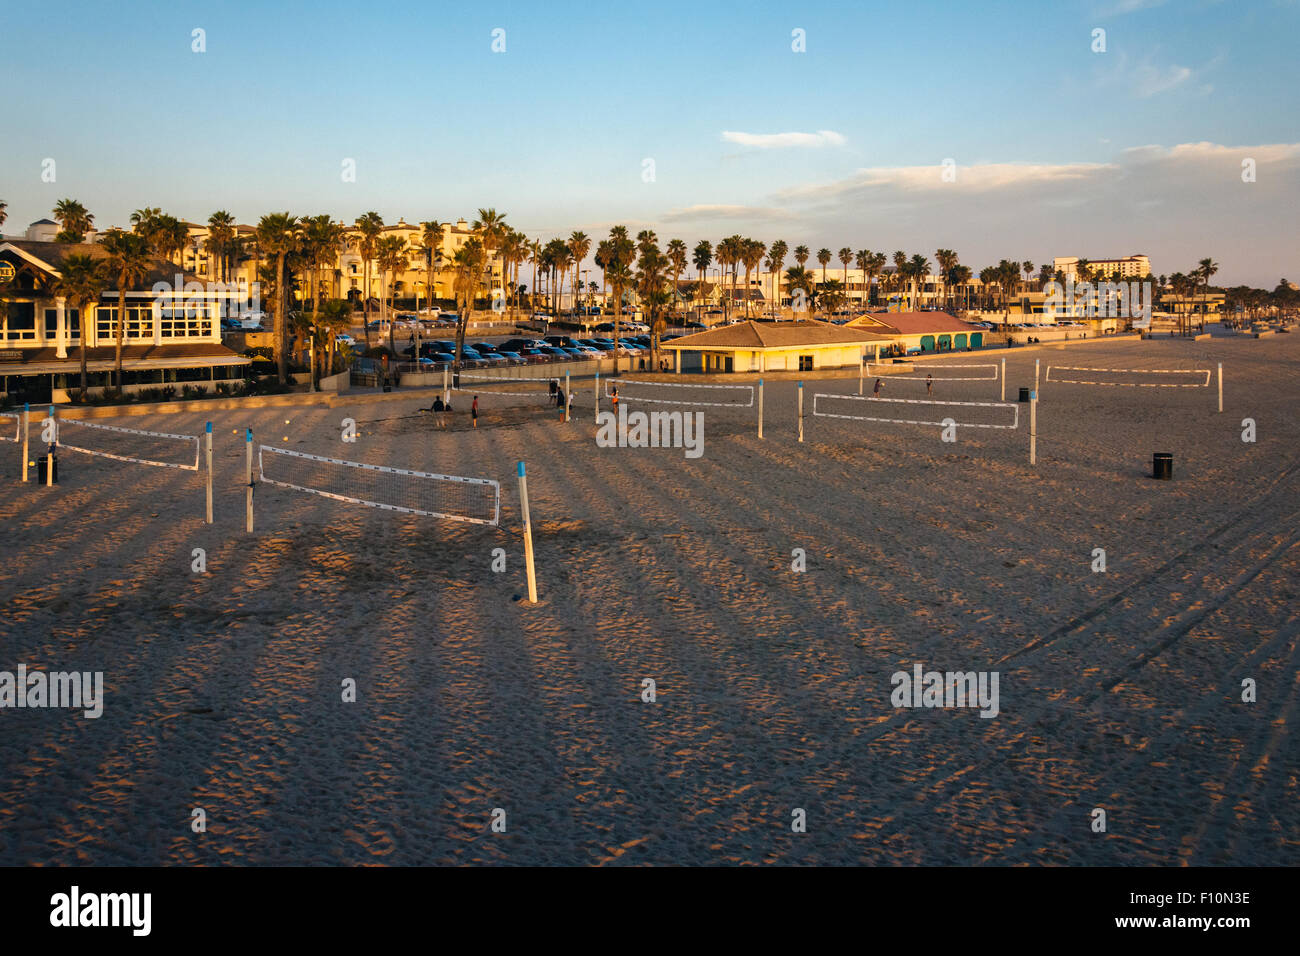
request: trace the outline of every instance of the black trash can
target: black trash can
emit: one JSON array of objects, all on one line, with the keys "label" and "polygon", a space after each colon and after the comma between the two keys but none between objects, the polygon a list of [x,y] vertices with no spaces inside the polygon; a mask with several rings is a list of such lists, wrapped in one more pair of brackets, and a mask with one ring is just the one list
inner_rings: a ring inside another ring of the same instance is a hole
[{"label": "black trash can", "polygon": [[[47,484],[47,470],[51,456],[45,455],[37,458],[37,466],[38,484]],[[57,456],[53,456],[53,471],[52,484],[58,484],[58,461]]]},{"label": "black trash can", "polygon": [[1153,453],[1153,478],[1159,480],[1172,480],[1172,467],[1173,457],[1171,453]]},{"label": "black trash can", "polygon": [[1030,400],[1030,389],[1027,387],[1019,387],[1019,396],[1018,401],[1021,403],[1028,403]]}]

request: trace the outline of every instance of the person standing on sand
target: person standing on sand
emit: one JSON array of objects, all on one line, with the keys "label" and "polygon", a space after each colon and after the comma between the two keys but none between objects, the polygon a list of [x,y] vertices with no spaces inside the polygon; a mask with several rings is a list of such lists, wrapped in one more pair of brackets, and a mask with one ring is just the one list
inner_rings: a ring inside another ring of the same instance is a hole
[{"label": "person standing on sand", "polygon": [[881,379],[877,378],[874,385],[873,390],[873,397],[878,397],[883,387],[883,383]]},{"label": "person standing on sand", "polygon": [[927,386],[927,395],[932,395],[932,391],[933,383],[932,375],[927,374],[926,382]]},{"label": "person standing on sand", "polygon": [[616,413],[619,400],[618,388],[615,385],[612,390],[611,396],[613,408]]},{"label": "person standing on sand", "polygon": [[471,410],[471,414],[473,426],[475,429],[477,427],[478,411],[478,397],[476,394],[473,399]]}]

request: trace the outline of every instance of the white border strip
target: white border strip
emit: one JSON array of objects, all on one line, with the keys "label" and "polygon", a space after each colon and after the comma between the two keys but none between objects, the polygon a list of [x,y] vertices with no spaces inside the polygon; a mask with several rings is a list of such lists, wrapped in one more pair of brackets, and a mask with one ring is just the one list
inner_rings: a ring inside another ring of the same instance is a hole
[{"label": "white border strip", "polygon": [[694,406],[699,407],[747,408],[754,407],[754,385],[741,385],[652,382],[648,381],[620,379],[616,380],[606,379],[605,396],[612,399],[611,386],[630,385],[677,388],[748,390],[749,400],[747,404],[720,402],[681,401],[666,399],[660,399],[620,394],[620,399],[629,402]]},{"label": "white border strip", "polygon": [[[1212,371],[1208,369],[1121,369],[1056,366],[1049,365],[1046,371],[1045,382],[1064,384],[1078,384],[1104,386],[1133,387],[1171,387],[1194,388],[1209,387]],[[1051,374],[1054,368],[1067,371],[1098,372],[1134,374],[1180,374],[1189,375],[1204,373],[1205,379],[1204,383],[1147,383],[1125,382],[1106,382],[1086,380],[1052,379]]]},{"label": "white border strip", "polygon": [[972,402],[877,398],[866,396],[814,393],[812,416],[821,417],[886,423],[941,426],[945,425],[945,421],[904,420],[888,418],[839,414],[817,411],[817,399],[822,398],[851,401],[878,402],[930,405],[1011,408],[1014,413],[1014,422],[1009,425],[965,423],[956,422],[956,427],[1013,430],[1018,429],[1019,417],[1019,403]]},{"label": "white border strip", "polygon": [[[495,526],[499,525],[500,513],[500,484],[494,480],[436,474],[325,457],[266,445],[259,445],[258,468],[260,480],[266,483],[301,491],[344,502],[358,504],[383,510]],[[262,451],[307,459],[314,461],[351,467],[391,474],[490,486],[494,492],[494,514],[492,520],[422,510],[393,505],[340,495],[265,477]]]},{"label": "white border strip", "polygon": [[[123,462],[140,464],[150,466],[175,468],[181,470],[199,472],[200,440],[198,436],[153,432],[99,424],[73,419],[65,419],[56,421],[55,442],[57,447]],[[179,464],[119,455],[100,450],[90,449],[65,443],[62,439],[62,432],[65,426],[81,427],[127,434],[194,442],[194,465]]]}]

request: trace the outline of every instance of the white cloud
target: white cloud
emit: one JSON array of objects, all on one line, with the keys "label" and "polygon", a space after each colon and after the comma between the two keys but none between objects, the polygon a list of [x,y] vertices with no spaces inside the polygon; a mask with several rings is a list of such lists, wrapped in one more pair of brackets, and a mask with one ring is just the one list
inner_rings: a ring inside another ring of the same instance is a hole
[{"label": "white cloud", "polygon": [[1145,98],[1174,89],[1192,78],[1193,72],[1190,68],[1178,65],[1171,65],[1164,67],[1158,67],[1150,63],[1141,63],[1133,70],[1132,79],[1133,91],[1138,97]]},{"label": "white cloud", "polygon": [[760,134],[735,131],[723,131],[721,135],[724,141],[762,149],[802,147],[820,148],[827,146],[840,146],[846,142],[845,137],[837,132],[829,130],[821,130],[815,133],[789,132],[766,134]]},{"label": "white cloud", "polygon": [[923,192],[944,190],[965,192],[984,192],[1047,184],[1066,184],[1091,178],[1118,169],[1114,164],[1085,163],[1057,164],[990,163],[966,166],[956,165],[956,182],[945,181],[943,166],[878,167],[860,169],[850,177],[832,183],[795,187],[776,194],[779,200],[831,199],[837,196],[875,191]]},{"label": "white cloud", "polygon": [[686,222],[732,220],[754,220],[787,219],[792,215],[789,211],[770,207],[759,207],[743,205],[713,204],[697,204],[672,210],[662,216],[662,222]]}]

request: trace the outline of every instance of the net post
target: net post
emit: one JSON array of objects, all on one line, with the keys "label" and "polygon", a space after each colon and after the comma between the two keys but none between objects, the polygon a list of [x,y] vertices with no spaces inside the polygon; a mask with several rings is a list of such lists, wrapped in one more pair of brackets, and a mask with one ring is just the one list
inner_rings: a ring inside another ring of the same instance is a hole
[{"label": "net post", "polygon": [[565,399],[565,405],[564,422],[568,423],[570,419],[572,396],[570,384],[570,371],[566,368],[565,375],[565,383],[564,387]]},{"label": "net post", "polygon": [[859,368],[859,396],[864,395],[864,372],[866,363],[865,348],[862,355],[860,353]]},{"label": "net post", "polygon": [[797,382],[798,430],[798,441],[802,443],[804,439],[803,430],[804,426],[803,405],[804,386],[802,381]]},{"label": "net post", "polygon": [[1004,356],[1001,360],[1001,373],[1000,377],[1001,381],[1001,395],[1000,400],[1005,402],[1005,390],[1006,368],[1006,360]]},{"label": "net post", "polygon": [[600,374],[598,369],[595,374],[594,393],[595,421],[599,424],[599,415],[600,411],[599,407],[600,391]]},{"label": "net post", "polygon": [[314,394],[317,390],[316,384],[315,365],[314,332],[309,335],[309,391]]},{"label": "net post", "polygon": [[1040,359],[1035,358],[1035,363],[1034,396],[1036,396],[1039,388]]},{"label": "net post", "polygon": [[443,399],[444,403],[448,403],[450,398],[449,377],[449,367],[444,364],[443,375]]},{"label": "net post", "polygon": [[1223,413],[1223,381],[1222,362],[1219,362],[1217,368],[1218,403],[1218,412]]},{"label": "net post", "polygon": [[1031,466],[1036,466],[1036,439],[1037,435],[1036,422],[1037,391],[1036,390],[1030,394],[1030,421],[1029,434],[1030,438],[1029,457],[1029,462]]},{"label": "net post", "polygon": [[520,461],[517,468],[523,525],[523,533],[525,552],[525,559],[530,603],[536,604],[538,599],[535,576],[535,569],[530,516],[527,489],[525,463]]},{"label": "net post", "polygon": [[206,506],[205,515],[207,524],[213,524],[213,514],[212,443],[213,428],[211,422],[207,422],[205,432],[206,476]]},{"label": "net post", "polygon": [[29,444],[30,418],[30,404],[24,403],[23,422],[22,455],[22,480],[24,483],[28,482]]},{"label": "net post", "polygon": [[760,378],[757,383],[758,389],[757,397],[758,403],[758,417],[757,438],[763,439],[764,381]]},{"label": "net post", "polygon": [[254,520],[253,501],[254,495],[253,472],[253,438],[251,428],[246,428],[246,435],[246,529],[248,533],[252,533],[254,529]]},{"label": "net post", "polygon": [[49,415],[54,439],[47,448],[46,457],[46,487],[53,487],[54,462],[58,441],[58,434],[55,408],[52,404],[49,408]]}]

